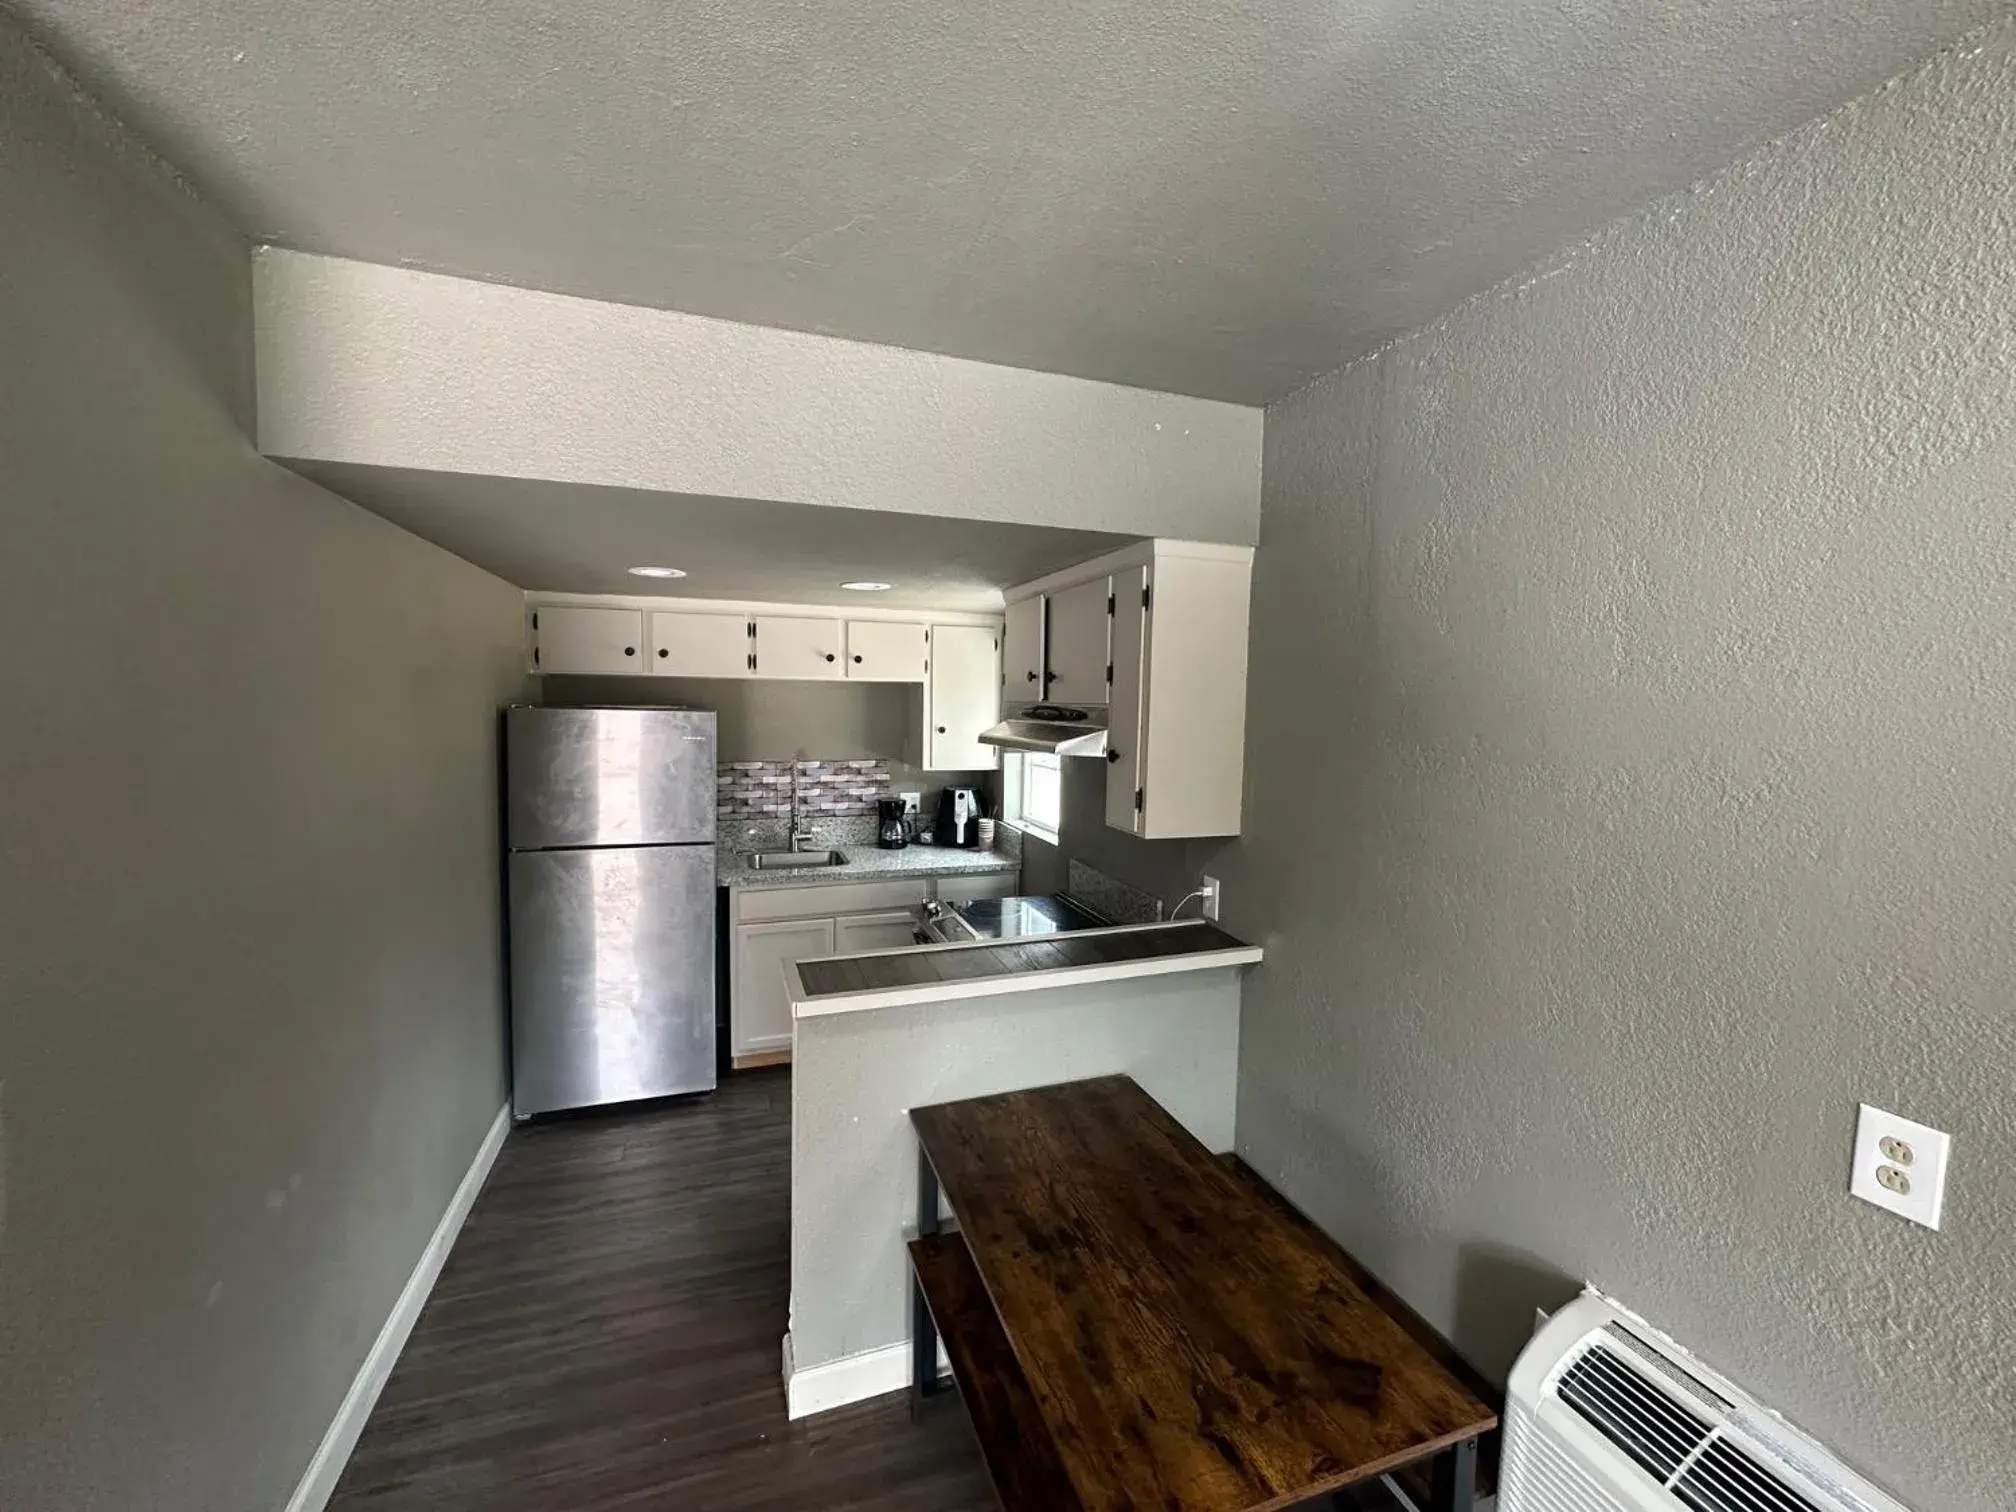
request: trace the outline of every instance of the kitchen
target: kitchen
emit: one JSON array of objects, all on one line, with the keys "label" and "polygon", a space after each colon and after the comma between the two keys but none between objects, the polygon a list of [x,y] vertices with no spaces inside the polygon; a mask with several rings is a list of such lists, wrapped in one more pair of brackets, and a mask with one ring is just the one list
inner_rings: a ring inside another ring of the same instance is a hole
[{"label": "kitchen", "polygon": [[[1979,1342],[2010,1333],[2009,880],[2007,493],[2016,35],[1999,0],[1254,8],[401,7],[0,0],[0,279],[10,667],[1,991],[0,1502],[10,1507],[524,1512],[615,1507],[979,1509],[1024,1468],[969,1441],[1053,1450],[1067,1490],[1022,1505],[1265,1507],[1432,1455],[1431,1506],[1461,1495],[1497,1403],[1639,1508],[1667,1508],[1731,1465],[1727,1419],[1659,1479],[1575,1415],[1561,1384],[1601,1372],[1582,1284],[1625,1296],[1733,1389],[1641,1357],[1641,1385],[1686,1375],[1752,1423],[1796,1421],[1919,1507],[2003,1512],[2016,1446]],[[503,758],[510,709],[597,713],[579,781]],[[1384,1297],[1452,1347],[1443,1378],[1372,1319]],[[1843,1506],[1811,1445],[1777,1459],[1801,1504]],[[937,1342],[967,1393],[937,1408]]]},{"label": "kitchen", "polygon": [[[1107,826],[1137,843],[1233,836],[1239,824],[1250,548],[1152,539],[1001,587],[1002,614],[655,596],[527,595],[528,656],[543,697],[504,716],[515,1117],[712,1092],[721,1079],[792,1065],[793,1290],[784,1379],[793,1417],[900,1388],[905,1332],[896,1239],[909,1176],[888,1148],[913,1103],[1116,1072],[1136,1074],[1218,1149],[1230,1144],[1240,971],[1262,952],[1217,931],[1218,883],[1209,877],[1167,900],[1070,857],[1063,890],[1031,895],[1023,885],[1025,847],[1057,848],[1065,787],[1090,783]],[[835,582],[862,602],[892,589],[879,578]],[[657,561],[635,574],[659,585],[691,582]],[[858,1063],[864,1034],[878,1043],[872,1075]]]},{"label": "kitchen", "polygon": [[[1117,832],[1144,840],[1233,835],[1238,827],[1249,548],[1153,540],[1001,588],[1002,614],[663,598],[528,595],[528,665],[537,672],[541,702],[509,716],[514,959],[524,981],[514,998],[526,1045],[575,1042],[564,1016],[589,1002],[559,963],[580,951],[551,935],[550,920],[573,918],[592,934],[596,892],[582,847],[625,844],[623,825],[553,829],[554,806],[572,792],[602,815],[679,814],[662,833],[629,835],[638,842],[715,840],[727,965],[719,1012],[722,1071],[788,1062],[794,1032],[783,972],[794,961],[954,940],[1153,921],[1171,903],[1086,867],[1041,899],[1017,902],[1026,845],[1056,849],[1066,762],[1081,762],[1103,791],[1103,814]],[[714,760],[657,775],[589,753],[598,743],[646,741],[643,710],[672,706],[711,712],[685,738],[714,742]],[[659,940],[686,976],[674,1036],[687,1038],[706,953],[693,939]],[[620,771],[671,793],[622,805],[581,785],[597,771]],[[519,1117],[604,1098],[530,1093],[544,1073],[519,1054]],[[623,1083],[641,1096],[700,1090],[691,1069]],[[572,865],[582,906],[562,904],[531,877]],[[887,593],[865,578],[842,593]]]}]

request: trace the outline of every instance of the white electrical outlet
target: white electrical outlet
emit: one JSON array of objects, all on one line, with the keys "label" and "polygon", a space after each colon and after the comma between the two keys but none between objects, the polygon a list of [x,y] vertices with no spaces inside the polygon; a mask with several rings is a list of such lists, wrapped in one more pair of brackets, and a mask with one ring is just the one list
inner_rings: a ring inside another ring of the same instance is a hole
[{"label": "white electrical outlet", "polygon": [[1207,875],[1201,879],[1201,913],[1203,918],[1216,922],[1219,918],[1222,886],[1218,880]]},{"label": "white electrical outlet", "polygon": [[917,792],[901,792],[896,795],[902,802],[904,806],[904,813],[913,818],[919,816],[921,801],[921,794]]},{"label": "white electrical outlet", "polygon": [[1865,1104],[1860,1107],[1851,1175],[1851,1194],[1933,1230],[1940,1229],[1951,1140],[1946,1133]]}]

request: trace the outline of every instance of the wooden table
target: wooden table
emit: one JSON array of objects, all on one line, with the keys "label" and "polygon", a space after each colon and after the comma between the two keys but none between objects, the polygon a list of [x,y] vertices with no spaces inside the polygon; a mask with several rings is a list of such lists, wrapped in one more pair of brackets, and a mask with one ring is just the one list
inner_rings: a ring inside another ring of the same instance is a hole
[{"label": "wooden table", "polygon": [[[1469,1512],[1478,1437],[1496,1426],[1497,1416],[1370,1297],[1338,1254],[1206,1150],[1128,1077],[1111,1077],[912,1110],[920,1146],[917,1239],[913,1244],[913,1386],[920,1398],[936,1393],[939,1333],[1005,1508],[1059,1512],[1246,1512],[1326,1503],[1332,1491],[1432,1458],[1432,1512]],[[959,1227],[940,1232],[940,1185]]]}]

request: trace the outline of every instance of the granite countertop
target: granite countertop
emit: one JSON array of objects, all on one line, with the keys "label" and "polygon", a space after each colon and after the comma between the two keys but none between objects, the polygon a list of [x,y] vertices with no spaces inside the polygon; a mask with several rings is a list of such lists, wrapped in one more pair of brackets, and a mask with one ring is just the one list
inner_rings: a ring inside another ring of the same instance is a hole
[{"label": "granite countertop", "polygon": [[1263,951],[1204,921],[1183,921],[1064,933],[1027,941],[937,945],[797,962],[785,969],[794,1016],[801,1019],[882,1007],[994,996],[1058,986],[1243,966],[1261,962]]},{"label": "granite countertop", "polygon": [[928,877],[1007,873],[1019,870],[1021,860],[997,851],[981,851],[916,844],[899,850],[884,850],[874,846],[833,846],[848,858],[844,865],[798,869],[757,870],[752,863],[753,851],[723,845],[717,853],[717,885],[747,889],[777,889]]}]

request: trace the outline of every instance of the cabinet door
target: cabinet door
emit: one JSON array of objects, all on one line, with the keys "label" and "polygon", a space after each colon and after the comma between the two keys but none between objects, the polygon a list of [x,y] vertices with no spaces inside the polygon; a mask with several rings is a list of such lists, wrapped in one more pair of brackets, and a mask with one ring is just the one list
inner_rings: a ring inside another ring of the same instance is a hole
[{"label": "cabinet door", "polygon": [[1007,605],[1003,645],[1003,700],[1008,703],[1037,702],[1043,698],[1044,644],[1044,598],[1039,595]]},{"label": "cabinet door", "polygon": [[750,675],[749,660],[750,653],[749,618],[743,615],[655,612],[650,615],[651,654],[647,669],[657,675],[744,678]]},{"label": "cabinet door", "polygon": [[756,676],[766,678],[812,679],[843,677],[843,623],[838,620],[756,615]]},{"label": "cabinet door", "polygon": [[792,1042],[792,1018],[782,970],[786,963],[835,954],[835,925],[832,918],[775,923],[741,925],[737,927],[731,998],[731,1050],[736,1057],[790,1050]]},{"label": "cabinet door", "polygon": [[847,657],[845,672],[849,678],[886,681],[922,682],[927,678],[928,645],[926,627],[922,625],[884,622],[848,621],[846,627]]},{"label": "cabinet door", "polygon": [[913,913],[905,911],[837,918],[835,922],[835,955],[850,955],[909,948],[916,943],[917,921]]},{"label": "cabinet door", "polygon": [[1049,601],[1047,643],[1049,683],[1046,696],[1049,701],[1072,704],[1105,704],[1108,699],[1107,671],[1109,622],[1108,609],[1109,580],[1102,578],[1052,596]]},{"label": "cabinet door", "polygon": [[1140,833],[1145,763],[1143,745],[1148,729],[1145,701],[1145,660],[1148,628],[1147,569],[1138,567],[1119,572],[1113,580],[1114,614],[1112,622],[1113,681],[1109,715],[1105,813],[1107,825],[1131,833]]},{"label": "cabinet door", "polygon": [[998,763],[998,750],[979,743],[978,736],[999,720],[1001,699],[998,641],[991,627],[933,626],[931,632],[932,653],[927,716],[929,726],[925,767],[931,770],[993,769]]},{"label": "cabinet door", "polygon": [[642,610],[544,605],[534,611],[537,664],[541,673],[644,673]]}]

